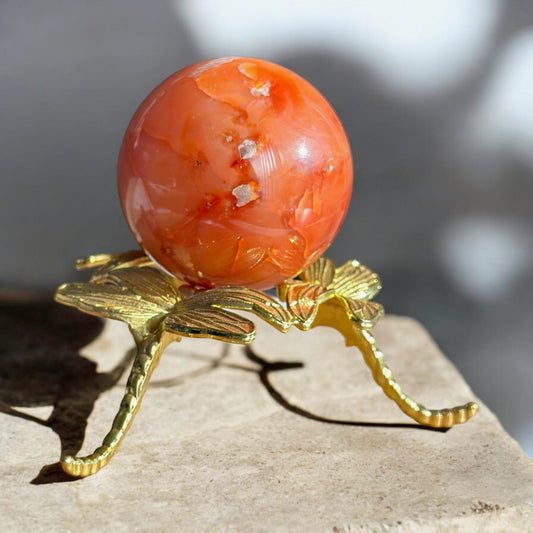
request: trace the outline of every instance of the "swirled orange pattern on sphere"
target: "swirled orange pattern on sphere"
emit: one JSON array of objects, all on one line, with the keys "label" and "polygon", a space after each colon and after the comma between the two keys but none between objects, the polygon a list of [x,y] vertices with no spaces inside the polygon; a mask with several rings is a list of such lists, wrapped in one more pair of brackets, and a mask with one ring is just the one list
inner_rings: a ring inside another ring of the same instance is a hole
[{"label": "swirled orange pattern on sphere", "polygon": [[120,199],[128,223],[140,245],[163,268],[188,282],[206,287],[235,285],[266,289],[294,276],[322,254],[336,235],[348,209],[352,186],[352,163],[349,145],[338,117],[320,93],[306,81],[288,69],[263,60],[236,57],[210,60],[190,66],[174,74],[157,86],[138,108],[127,129],[119,155],[118,180]]}]

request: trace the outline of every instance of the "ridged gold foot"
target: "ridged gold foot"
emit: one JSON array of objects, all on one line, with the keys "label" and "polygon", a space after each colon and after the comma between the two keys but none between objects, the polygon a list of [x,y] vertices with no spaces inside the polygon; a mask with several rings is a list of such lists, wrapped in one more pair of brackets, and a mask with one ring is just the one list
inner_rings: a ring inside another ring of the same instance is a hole
[{"label": "ridged gold foot", "polygon": [[137,412],[151,376],[168,344],[183,337],[207,337],[229,342],[246,344],[252,341],[256,332],[253,322],[232,310],[250,311],[284,333],[292,324],[304,331],[319,326],[333,327],[343,335],[348,346],[355,346],[359,349],[375,380],[389,398],[395,401],[403,412],[422,425],[443,428],[466,422],[478,412],[478,405],[474,403],[444,409],[430,410],[411,399],[403,392],[387,366],[370,330],[384,313],[382,306],[370,300],[381,288],[380,277],[356,261],[348,262],[336,269],[331,261],[321,257],[294,280],[288,280],[278,287],[278,300],[260,291],[238,287],[226,287],[207,290],[194,288],[164,273],[140,252],[113,255],[101,254],[77,261],[78,268],[99,267],[88,283],[73,283],[62,285],[56,293],[57,301],[95,315],[124,321],[128,324],[137,345],[137,352],[119,410],[108,433],[100,446],[90,455],[83,457],[64,456],[61,463],[64,472],[76,477],[83,477],[96,473],[107,464],[120,445]]}]

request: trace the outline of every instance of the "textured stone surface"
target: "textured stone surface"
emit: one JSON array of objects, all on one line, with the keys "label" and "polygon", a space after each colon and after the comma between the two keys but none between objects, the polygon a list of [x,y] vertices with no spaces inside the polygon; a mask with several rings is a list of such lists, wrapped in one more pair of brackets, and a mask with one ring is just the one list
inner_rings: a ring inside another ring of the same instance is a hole
[{"label": "textured stone surface", "polygon": [[348,209],[352,187],[352,163],[349,144],[339,119],[324,97],[306,81],[286,68],[258,59],[230,57],[211,60],[189,66],[172,75],[153,90],[139,107],[127,129],[119,156],[118,173],[119,192],[125,216],[138,242],[162,266],[179,277],[201,285],[240,285],[266,289],[294,276],[323,253],[337,233]]},{"label": "textured stone surface", "polygon": [[[415,427],[377,388],[355,349],[346,349],[335,330],[293,331],[283,335],[260,325],[258,337],[248,352],[242,347],[190,338],[169,347],[154,377],[140,412],[121,449],[105,469],[93,477],[67,482],[55,465],[62,445],[67,452],[75,451],[83,437],[84,421],[91,411],[82,451],[92,451],[106,432],[120,400],[125,374],[115,384],[130,342],[124,325],[107,321],[103,330],[96,319],[45,303],[4,307],[0,365],[1,407],[0,522],[4,531],[203,531],[233,530],[238,531],[526,531],[533,518],[533,465],[485,406],[470,423],[444,433]],[[388,317],[375,329],[379,343],[404,389],[431,408],[472,400],[472,393],[419,324],[408,318]]]}]

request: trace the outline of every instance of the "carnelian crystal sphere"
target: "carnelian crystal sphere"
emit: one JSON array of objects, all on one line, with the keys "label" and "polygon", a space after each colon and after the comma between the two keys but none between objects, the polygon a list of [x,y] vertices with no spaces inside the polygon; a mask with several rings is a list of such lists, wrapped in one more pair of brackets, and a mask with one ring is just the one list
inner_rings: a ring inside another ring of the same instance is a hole
[{"label": "carnelian crystal sphere", "polygon": [[232,57],[209,60],[190,66],[172,75],[153,90],[134,114],[123,139],[118,162],[118,188],[123,211],[134,236],[149,256],[168,272],[190,283],[206,287],[230,285],[266,289],[293,277],[319,257],[337,234],[348,208],[352,187],[352,160],[348,141],[338,117],[324,98],[313,86],[290,70],[264,60]]}]

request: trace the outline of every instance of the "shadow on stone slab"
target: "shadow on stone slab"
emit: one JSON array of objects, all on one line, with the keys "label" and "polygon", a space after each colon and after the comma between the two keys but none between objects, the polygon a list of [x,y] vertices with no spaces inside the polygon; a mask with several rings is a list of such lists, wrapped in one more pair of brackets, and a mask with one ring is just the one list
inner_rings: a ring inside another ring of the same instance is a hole
[{"label": "shadow on stone slab", "polygon": [[[50,299],[26,298],[19,300],[13,298],[0,300],[0,412],[48,427],[58,435],[61,445],[61,455],[75,455],[81,448],[84,438],[87,421],[100,394],[114,386],[131,360],[131,354],[127,353],[116,367],[108,373],[98,373],[96,364],[81,356],[79,350],[95,339],[102,331],[103,323],[100,319],[80,313],[73,309],[57,304]],[[66,481],[73,479],[62,472],[59,463],[44,466],[32,483],[39,484]],[[52,414],[45,420],[18,410],[22,408],[52,406]]]},{"label": "shadow on stone slab", "polygon": [[31,481],[31,484],[36,485],[48,484],[55,483],[74,482],[80,480],[80,478],[74,477],[64,472],[59,461],[58,462],[48,465],[43,466],[41,470],[37,476]]},{"label": "shadow on stone slab", "polygon": [[[151,383],[150,387],[173,387],[181,385],[185,382],[221,368],[253,373],[257,374],[262,385],[273,399],[283,408],[297,415],[319,422],[340,425],[363,427],[414,429],[445,433],[451,428],[435,428],[424,426],[414,423],[396,423],[344,420],[325,417],[314,413],[288,401],[283,394],[273,384],[270,378],[271,374],[280,371],[304,368],[304,363],[297,361],[268,361],[255,353],[253,349],[253,344],[243,346],[244,353],[249,360],[259,367],[254,369],[247,366],[231,363],[225,361],[229,353],[229,344],[222,343],[223,347],[220,354],[216,358],[206,357],[206,366],[191,372],[165,380],[161,380]],[[194,354],[194,359],[204,359],[200,354]]]},{"label": "shadow on stone slab", "polygon": [[282,370],[301,368],[304,366],[302,362],[280,362],[278,361],[270,362],[262,358],[253,351],[252,346],[248,345],[245,348],[246,356],[260,367],[258,373],[260,381],[272,398],[281,406],[291,412],[300,416],[319,422],[340,425],[363,427],[390,428],[398,428],[424,430],[445,433],[451,428],[435,428],[412,423],[393,423],[362,421],[335,419],[322,416],[316,414],[290,402],[284,397],[282,393],[275,388],[270,379],[271,373]]}]

